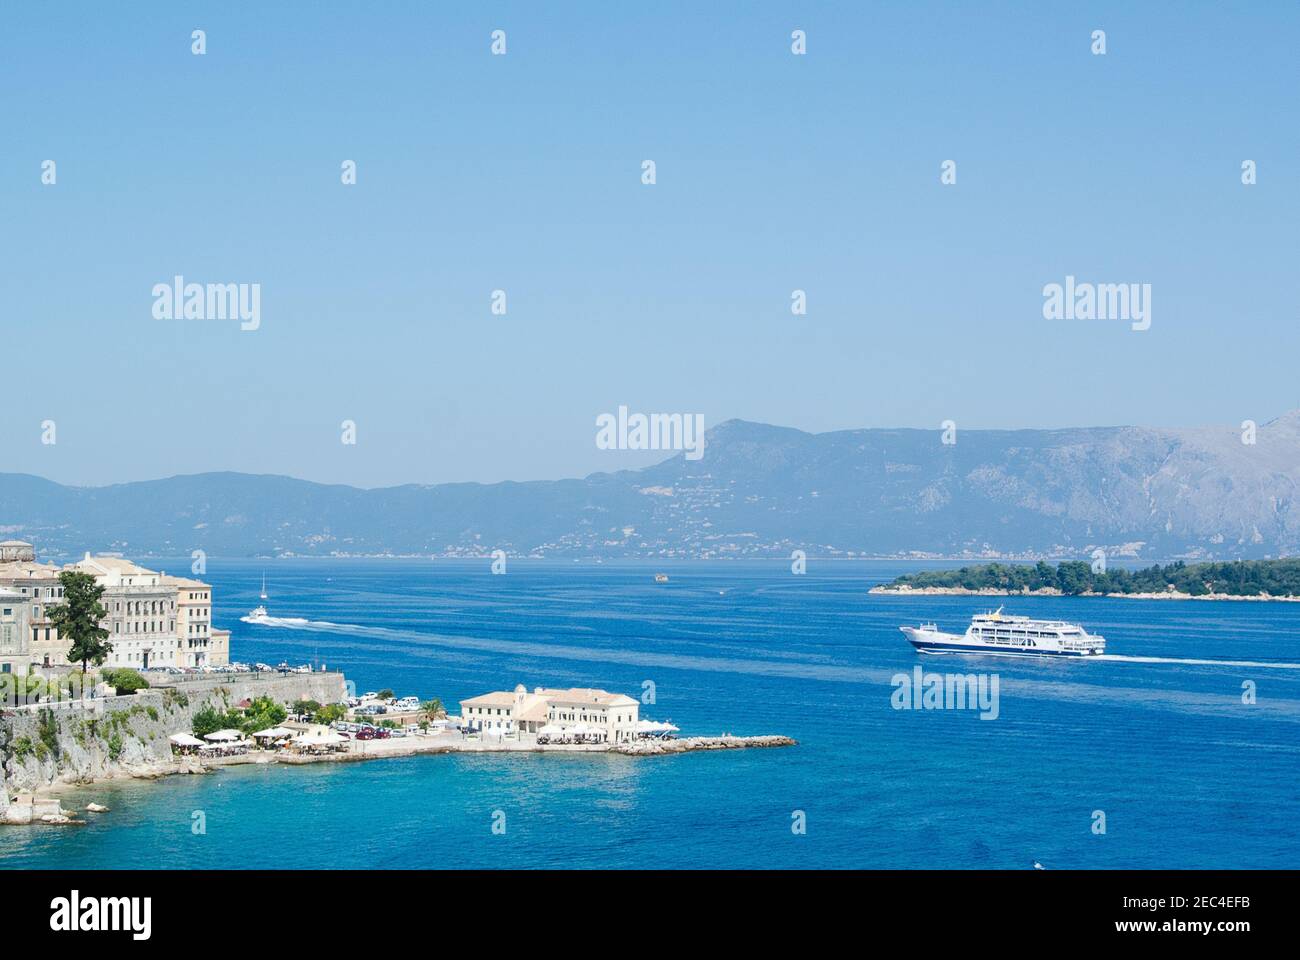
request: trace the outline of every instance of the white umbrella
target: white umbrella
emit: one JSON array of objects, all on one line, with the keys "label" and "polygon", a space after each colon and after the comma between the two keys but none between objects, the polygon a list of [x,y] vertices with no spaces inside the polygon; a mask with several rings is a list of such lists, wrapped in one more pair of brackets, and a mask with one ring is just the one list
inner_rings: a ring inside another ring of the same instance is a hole
[{"label": "white umbrella", "polygon": [[566,732],[562,726],[554,724],[546,724],[538,732],[539,735],[553,736],[560,735]]},{"label": "white umbrella", "polygon": [[658,722],[647,720],[638,720],[634,728],[635,732],[643,734],[652,734],[678,732],[679,728],[673,724],[662,722]]},{"label": "white umbrella", "polygon": [[239,731],[231,729],[224,729],[205,735],[204,739],[210,741],[236,741],[241,739],[242,735]]},{"label": "white umbrella", "polygon": [[330,730],[320,734],[306,735],[294,739],[294,743],[305,746],[310,746],[331,745],[346,742],[348,738],[344,737],[335,731]]},{"label": "white umbrella", "polygon": [[295,731],[280,727],[273,727],[262,731],[254,733],[253,737],[257,739],[278,739],[293,736]]},{"label": "white umbrella", "polygon": [[169,739],[172,744],[185,747],[200,746],[205,746],[203,741],[186,733],[180,733],[169,736]]}]

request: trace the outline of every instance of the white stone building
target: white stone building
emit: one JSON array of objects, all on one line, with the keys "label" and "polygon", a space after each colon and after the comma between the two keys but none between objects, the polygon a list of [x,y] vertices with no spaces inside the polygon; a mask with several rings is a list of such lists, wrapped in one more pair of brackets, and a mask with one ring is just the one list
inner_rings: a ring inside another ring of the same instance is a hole
[{"label": "white stone building", "polygon": [[602,731],[604,742],[615,743],[633,739],[639,715],[639,702],[629,696],[591,688],[554,689],[538,687],[530,694],[521,683],[513,692],[498,691],[460,701],[462,722],[468,729],[493,732],[535,734],[547,725],[569,728],[584,726]]},{"label": "white stone building", "polygon": [[[82,559],[61,569],[88,573],[105,589],[101,602],[107,614],[100,624],[108,631],[112,650],[103,666],[112,668],[127,667],[141,670],[164,667],[197,667],[229,663],[229,631],[213,629],[211,614],[212,586],[201,581],[168,576],[116,556],[91,556],[88,552]],[[0,589],[13,590],[28,601],[26,618],[27,642],[25,651],[8,659],[11,671],[27,673],[30,669],[67,666],[68,642],[61,639],[48,621],[45,610],[62,599],[56,564],[37,562],[33,545],[20,541],[0,542]]]},{"label": "white stone building", "polygon": [[0,674],[27,674],[30,661],[30,620],[31,598],[7,587],[0,587]]}]

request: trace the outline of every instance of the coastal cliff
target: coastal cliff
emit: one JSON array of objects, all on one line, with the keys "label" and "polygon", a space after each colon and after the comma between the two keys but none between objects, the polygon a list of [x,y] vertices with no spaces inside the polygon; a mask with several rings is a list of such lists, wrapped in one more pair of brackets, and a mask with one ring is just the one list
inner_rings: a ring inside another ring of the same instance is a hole
[{"label": "coastal cliff", "polygon": [[191,730],[194,715],[208,705],[225,711],[246,697],[268,696],[285,703],[304,698],[338,701],[344,695],[344,679],[339,673],[318,673],[280,677],[201,680],[196,683],[142,690],[132,695],[7,709],[0,716],[0,820],[5,822],[11,798],[18,794],[34,794],[60,784],[86,783],[111,778],[153,778],[175,773],[203,772],[202,766],[173,758],[169,736]]},{"label": "coastal cliff", "polygon": [[75,702],[7,711],[0,721],[0,777],[4,788],[0,798],[0,821],[6,821],[9,799],[19,793],[35,794],[57,783],[81,783],[116,777],[149,777],[177,771],[167,737],[188,728],[194,710],[186,696],[172,691],[143,690],[133,695],[90,701],[84,705]]}]

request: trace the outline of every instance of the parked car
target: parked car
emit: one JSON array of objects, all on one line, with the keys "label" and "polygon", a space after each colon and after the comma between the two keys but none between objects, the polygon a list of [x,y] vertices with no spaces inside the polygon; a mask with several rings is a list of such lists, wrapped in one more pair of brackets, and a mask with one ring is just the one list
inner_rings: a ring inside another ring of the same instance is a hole
[{"label": "parked car", "polygon": [[376,738],[375,731],[371,728],[362,728],[354,734],[354,739],[360,741],[372,740]]}]

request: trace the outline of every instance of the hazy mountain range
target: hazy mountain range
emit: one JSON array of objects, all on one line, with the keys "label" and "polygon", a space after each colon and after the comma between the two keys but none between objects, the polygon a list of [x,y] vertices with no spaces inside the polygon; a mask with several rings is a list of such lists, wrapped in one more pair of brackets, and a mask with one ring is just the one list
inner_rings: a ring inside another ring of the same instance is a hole
[{"label": "hazy mountain range", "polygon": [[868,429],[816,434],[733,419],[710,430],[703,460],[689,461],[680,454],[648,468],[559,481],[414,485],[368,490],[274,476],[213,473],[92,488],[69,487],[29,475],[0,474],[0,537],[32,540],[42,555],[79,555],[83,550],[119,551],[133,557],[185,555],[198,548],[214,556],[295,555],[486,555],[499,548],[510,554],[558,557],[771,557],[802,549],[812,556],[1086,557],[1097,546],[1112,554],[1154,559],[1264,557],[1300,553],[1300,515],[1295,501],[1300,477],[1300,410],[1261,425],[1252,445],[1237,427],[1170,429],[1123,427],[1001,431],[958,430],[954,444],[943,444],[940,430]]}]

